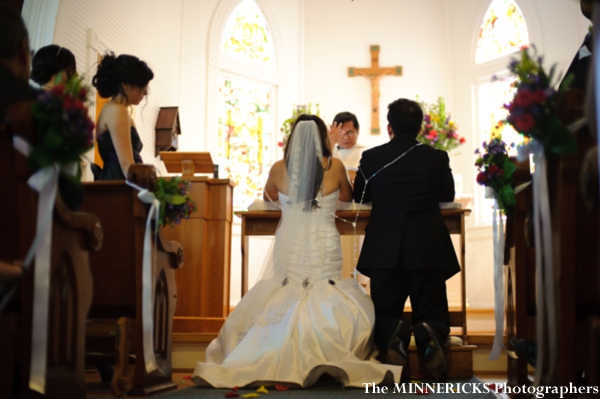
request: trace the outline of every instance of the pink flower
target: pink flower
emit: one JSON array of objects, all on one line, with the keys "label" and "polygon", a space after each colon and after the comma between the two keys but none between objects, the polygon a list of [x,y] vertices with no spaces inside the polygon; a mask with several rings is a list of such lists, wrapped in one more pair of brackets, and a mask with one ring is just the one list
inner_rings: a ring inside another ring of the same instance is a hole
[{"label": "pink flower", "polygon": [[536,124],[536,122],[534,118],[531,114],[523,114],[516,119],[515,124],[516,127],[519,132],[524,133],[528,133]]},{"label": "pink flower", "polygon": [[434,138],[438,136],[438,133],[434,130],[430,130],[428,133],[429,138]]}]

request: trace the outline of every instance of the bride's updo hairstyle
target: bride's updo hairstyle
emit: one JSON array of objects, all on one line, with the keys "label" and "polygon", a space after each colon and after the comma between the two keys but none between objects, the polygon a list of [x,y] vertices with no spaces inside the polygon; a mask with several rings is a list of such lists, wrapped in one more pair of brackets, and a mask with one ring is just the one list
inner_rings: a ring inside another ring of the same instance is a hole
[{"label": "bride's updo hairstyle", "polygon": [[[293,137],[297,130],[296,127],[300,122],[306,121],[310,121],[314,122],[318,130],[322,151],[322,155],[328,158],[332,155],[331,149],[328,137],[328,130],[324,121],[319,117],[315,115],[301,114],[296,120],[292,128],[291,134],[289,136],[284,149],[284,157],[286,165],[286,169],[289,171],[288,163],[290,155],[290,148],[293,141]],[[320,189],[324,176],[324,171],[321,159],[316,159],[314,184],[309,196],[309,197],[304,200],[312,200],[312,206],[308,209],[318,207],[318,202],[316,198]]]},{"label": "bride's updo hairstyle", "polygon": [[129,101],[123,90],[122,84],[128,84],[142,88],[146,87],[154,75],[153,71],[148,67],[147,63],[134,56],[130,55],[122,54],[117,57],[111,52],[105,54],[98,66],[96,75],[92,78],[92,84],[98,91],[99,97],[108,98],[112,98],[119,94],[121,94]]},{"label": "bride's updo hairstyle", "polygon": [[31,79],[35,82],[42,86],[48,83],[52,77],[64,70],[67,76],[67,79],[71,78],[76,72],[76,59],[72,52],[66,48],[54,44],[40,48],[33,57],[32,62]]}]

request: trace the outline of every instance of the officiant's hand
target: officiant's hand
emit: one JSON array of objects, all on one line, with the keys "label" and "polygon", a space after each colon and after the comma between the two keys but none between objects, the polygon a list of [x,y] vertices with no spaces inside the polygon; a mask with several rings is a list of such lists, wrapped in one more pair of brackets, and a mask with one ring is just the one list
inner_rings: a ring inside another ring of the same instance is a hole
[{"label": "officiant's hand", "polygon": [[343,124],[334,122],[330,127],[329,136],[330,143],[332,147],[336,145],[339,141],[343,134],[342,127]]}]

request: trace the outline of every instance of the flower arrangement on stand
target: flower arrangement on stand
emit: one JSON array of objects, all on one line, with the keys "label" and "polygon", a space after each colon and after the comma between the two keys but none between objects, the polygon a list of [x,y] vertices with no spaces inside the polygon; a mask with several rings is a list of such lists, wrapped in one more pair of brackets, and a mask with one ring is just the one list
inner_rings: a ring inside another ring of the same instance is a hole
[{"label": "flower arrangement on stand", "polygon": [[498,206],[505,215],[511,216],[516,204],[515,192],[513,187],[514,183],[512,176],[516,169],[516,165],[510,161],[508,154],[508,146],[502,139],[501,135],[493,135],[489,142],[483,142],[482,146],[482,150],[478,149],[474,151],[478,156],[475,165],[479,172],[476,179],[479,184],[494,191],[494,196],[498,202]]},{"label": "flower arrangement on stand", "polygon": [[517,90],[511,102],[505,106],[509,113],[506,121],[514,127],[516,131],[530,139],[534,139],[543,145],[546,152],[559,155],[564,154],[574,154],[577,150],[577,145],[574,137],[557,116],[557,103],[570,81],[569,76],[558,90],[553,89],[556,65],[552,67],[547,74],[542,65],[543,57],[536,57],[529,54],[529,47],[521,50],[520,60],[513,60],[508,67],[517,76],[514,85]]},{"label": "flower arrangement on stand", "polygon": [[155,196],[160,202],[158,221],[158,226],[163,227],[169,226],[173,227],[181,223],[181,219],[189,219],[192,213],[197,212],[197,204],[191,197],[189,193],[191,189],[191,183],[187,181],[183,180],[179,177],[175,177],[168,179],[162,178],[158,178],[154,192]]},{"label": "flower arrangement on stand", "polygon": [[[308,106],[304,105],[295,105],[293,108],[292,115],[284,121],[280,129],[282,136],[282,141],[278,142],[278,146],[283,148],[287,142],[292,130],[294,124],[296,120],[300,115],[305,114],[312,114],[312,104],[310,102]],[[316,110],[315,115],[320,116],[319,104],[316,104]]]},{"label": "flower arrangement on stand", "polygon": [[466,142],[465,138],[460,136],[457,132],[457,126],[446,110],[444,98],[439,97],[437,102],[433,104],[428,104],[423,102],[419,102],[423,111],[424,115],[423,125],[421,133],[417,136],[417,140],[424,144],[430,145],[435,148],[450,152],[454,150]]}]

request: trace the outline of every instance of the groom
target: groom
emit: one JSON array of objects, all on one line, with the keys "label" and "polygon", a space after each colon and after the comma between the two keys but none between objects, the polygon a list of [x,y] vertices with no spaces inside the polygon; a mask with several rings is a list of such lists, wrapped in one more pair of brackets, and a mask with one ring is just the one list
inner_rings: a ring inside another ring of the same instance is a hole
[{"label": "groom", "polygon": [[372,202],[372,210],[358,264],[358,270],[371,278],[371,294],[375,307],[376,317],[374,339],[381,351],[381,362],[403,365],[407,362],[407,350],[411,334],[411,323],[403,318],[404,303],[410,297],[412,309],[412,328],[418,348],[423,352],[426,366],[434,377],[443,380],[447,374],[442,346],[450,333],[448,306],[445,281],[461,270],[448,231],[442,217],[438,202],[454,201],[454,183],[447,153],[419,143],[416,138],[421,129],[423,113],[418,103],[407,99],[399,99],[388,105],[388,132],[391,140],[386,144],[365,151],[362,156],[354,185],[354,201]]}]

